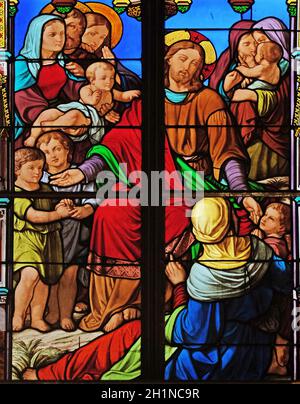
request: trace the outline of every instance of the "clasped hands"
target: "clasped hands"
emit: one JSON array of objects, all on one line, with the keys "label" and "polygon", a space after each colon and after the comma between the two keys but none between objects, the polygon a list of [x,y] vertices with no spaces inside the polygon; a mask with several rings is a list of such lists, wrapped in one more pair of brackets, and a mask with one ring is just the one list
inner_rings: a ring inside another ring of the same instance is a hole
[{"label": "clasped hands", "polygon": [[72,200],[68,199],[62,199],[55,207],[56,212],[58,213],[61,218],[61,219],[70,218],[76,219],[79,220],[83,219],[85,217],[84,212],[84,206],[76,206]]}]

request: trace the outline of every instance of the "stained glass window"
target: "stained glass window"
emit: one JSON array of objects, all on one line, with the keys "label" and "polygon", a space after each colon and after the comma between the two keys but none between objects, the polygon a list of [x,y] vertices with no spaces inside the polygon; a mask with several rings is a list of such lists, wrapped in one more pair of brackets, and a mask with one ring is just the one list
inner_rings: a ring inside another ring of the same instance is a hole
[{"label": "stained glass window", "polygon": [[299,380],[299,165],[300,89],[299,51],[300,3],[295,0],[144,0],[105,0],[92,2],[71,0],[0,0],[0,238],[0,379],[6,382],[149,382],[294,382]]}]

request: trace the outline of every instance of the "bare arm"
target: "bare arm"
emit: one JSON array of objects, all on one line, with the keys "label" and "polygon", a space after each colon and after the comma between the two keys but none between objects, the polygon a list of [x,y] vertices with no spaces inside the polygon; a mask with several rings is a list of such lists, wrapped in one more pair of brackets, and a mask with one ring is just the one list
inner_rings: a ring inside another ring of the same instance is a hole
[{"label": "bare arm", "polygon": [[114,89],[113,92],[113,96],[114,100],[122,102],[131,102],[134,98],[138,98],[141,94],[142,93],[138,90],[130,90],[122,92]]},{"label": "bare arm", "polygon": [[235,69],[237,70],[244,76],[250,78],[258,78],[262,75],[264,68],[261,66],[259,65],[252,68],[249,68],[245,66],[239,66]]},{"label": "bare arm", "polygon": [[28,210],[26,214],[26,218],[29,222],[37,224],[42,224],[55,222],[70,216],[69,210],[65,207],[64,208],[63,206],[54,211],[45,211],[37,210],[31,207]]},{"label": "bare arm", "polygon": [[224,86],[224,90],[227,94],[229,92],[236,86],[240,83],[242,82],[243,78],[241,74],[235,70],[227,74],[225,78],[223,88]]}]

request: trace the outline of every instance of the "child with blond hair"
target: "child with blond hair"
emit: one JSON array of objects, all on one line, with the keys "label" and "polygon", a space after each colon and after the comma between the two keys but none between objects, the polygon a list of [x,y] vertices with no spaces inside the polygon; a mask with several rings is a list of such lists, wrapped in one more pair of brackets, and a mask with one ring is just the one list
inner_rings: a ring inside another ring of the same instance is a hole
[{"label": "child with blond hair", "polygon": [[49,286],[57,283],[62,273],[62,243],[60,233],[61,226],[59,221],[70,216],[70,212],[67,206],[63,204],[55,205],[51,199],[42,197],[42,192],[51,192],[51,188],[41,182],[45,160],[45,156],[40,150],[32,148],[22,148],[15,151],[15,189],[16,193],[27,192],[38,192],[41,197],[15,197],[14,202],[14,280],[18,283],[15,289],[14,300],[13,331],[21,331],[25,325],[26,312],[31,311],[31,327],[45,333],[51,329],[44,319],[45,310],[48,298]]}]

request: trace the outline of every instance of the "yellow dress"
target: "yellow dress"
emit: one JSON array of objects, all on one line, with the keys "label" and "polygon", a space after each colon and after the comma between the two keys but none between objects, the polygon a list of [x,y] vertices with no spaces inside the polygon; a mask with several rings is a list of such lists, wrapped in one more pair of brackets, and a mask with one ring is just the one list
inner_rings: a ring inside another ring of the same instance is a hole
[{"label": "yellow dress", "polygon": [[[40,198],[15,198],[14,203],[14,279],[18,281],[20,270],[26,267],[33,267],[38,271],[43,282],[50,285],[57,283],[63,271],[63,259],[62,242],[60,232],[61,226],[59,222],[42,224],[35,224],[26,220],[26,213],[30,207],[37,210],[48,211],[52,211],[54,207],[52,199]],[[51,188],[43,183],[40,188],[40,192],[50,192]],[[15,192],[20,192],[23,190],[15,186]]]}]

